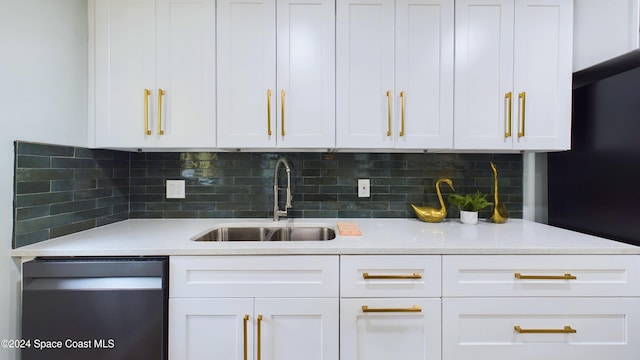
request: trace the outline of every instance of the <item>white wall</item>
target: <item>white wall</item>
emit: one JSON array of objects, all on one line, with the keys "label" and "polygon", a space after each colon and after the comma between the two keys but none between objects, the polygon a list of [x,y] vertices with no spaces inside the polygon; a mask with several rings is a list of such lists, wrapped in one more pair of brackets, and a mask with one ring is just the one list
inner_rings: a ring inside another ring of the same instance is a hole
[{"label": "white wall", "polygon": [[[80,146],[87,146],[87,7],[86,0],[0,0],[0,252],[0,339],[13,339],[19,337],[19,285],[18,263],[10,257],[13,211],[13,140],[21,140]],[[0,359],[17,359],[17,353],[0,347]]]}]

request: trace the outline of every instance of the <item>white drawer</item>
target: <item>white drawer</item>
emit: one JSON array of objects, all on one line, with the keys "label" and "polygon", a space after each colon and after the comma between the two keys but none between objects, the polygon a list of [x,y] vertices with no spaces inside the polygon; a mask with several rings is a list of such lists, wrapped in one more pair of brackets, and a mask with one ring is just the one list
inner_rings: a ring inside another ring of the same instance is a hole
[{"label": "white drawer", "polygon": [[[386,359],[405,359],[424,360],[441,359],[441,300],[437,298],[360,298],[340,299],[340,359],[357,360]],[[362,307],[366,306],[371,312],[365,312]]]},{"label": "white drawer", "polygon": [[510,255],[484,256],[476,255],[464,256],[443,256],[443,296],[449,297],[520,296],[640,296],[640,256],[630,255]]},{"label": "white drawer", "polygon": [[170,257],[170,297],[338,297],[339,263],[338,256],[174,256]]},{"label": "white drawer", "polygon": [[[561,359],[601,360],[605,359],[628,360],[636,360],[640,351],[640,298],[518,298],[505,299],[487,298],[444,298],[443,303],[443,360],[472,359],[516,359],[520,360]],[[517,325],[522,333],[516,330]],[[569,332],[553,332],[560,330]]]},{"label": "white drawer", "polygon": [[441,257],[437,255],[382,255],[360,256],[355,255],[351,256],[341,256],[340,287],[342,297],[439,297],[441,293]]}]

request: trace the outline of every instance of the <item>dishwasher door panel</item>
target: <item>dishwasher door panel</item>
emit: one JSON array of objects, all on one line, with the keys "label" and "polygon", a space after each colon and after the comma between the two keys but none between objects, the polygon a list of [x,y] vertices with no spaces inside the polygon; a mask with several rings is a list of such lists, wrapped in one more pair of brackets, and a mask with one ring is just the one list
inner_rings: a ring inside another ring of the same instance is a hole
[{"label": "dishwasher door panel", "polygon": [[[35,274],[25,281],[22,298],[22,338],[29,346],[22,349],[22,360],[166,360],[167,344],[167,301],[166,277],[142,275],[129,272],[134,276],[100,276],[92,273],[90,277],[84,277],[89,271],[82,274],[55,274],[55,270],[44,269],[41,275]],[[113,267],[121,266],[114,262]]]}]

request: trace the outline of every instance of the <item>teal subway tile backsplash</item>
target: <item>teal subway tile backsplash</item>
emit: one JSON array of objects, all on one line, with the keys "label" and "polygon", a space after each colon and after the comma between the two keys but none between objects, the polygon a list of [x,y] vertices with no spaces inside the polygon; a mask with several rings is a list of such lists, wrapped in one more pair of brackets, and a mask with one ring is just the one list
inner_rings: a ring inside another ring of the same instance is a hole
[{"label": "teal subway tile backsplash", "polygon": [[[495,161],[500,173],[501,199],[508,206],[513,217],[522,217],[522,156],[515,154],[415,154],[393,153],[131,153],[131,218],[208,217],[271,217],[273,209],[273,182],[275,162],[282,155],[291,163],[292,175],[293,208],[289,210],[290,217],[414,217],[410,203],[437,205],[434,183],[440,177],[451,177],[459,192],[473,192],[477,189],[492,194],[493,179],[489,161]],[[186,183],[186,199],[165,199],[164,182],[168,179],[183,179]],[[357,182],[359,178],[371,178],[371,198],[357,198]],[[281,177],[280,185],[286,180]]]},{"label": "teal subway tile backsplash", "polygon": [[[289,210],[290,217],[322,218],[413,218],[411,204],[438,206],[434,183],[441,177],[451,177],[458,192],[466,193],[478,190],[491,194],[493,190],[493,179],[489,161],[493,161],[499,170],[500,200],[506,204],[512,218],[522,218],[522,156],[518,154],[345,153],[159,152],[125,152],[16,142],[15,247],[129,218],[214,218],[237,217],[268,218],[273,215],[273,186],[275,161],[282,155],[288,159],[292,168],[293,208]],[[186,180],[186,199],[166,199],[165,180]],[[360,177],[371,179],[371,198],[357,198],[357,181]],[[458,217],[457,210],[451,209],[448,217]],[[283,170],[280,175],[280,185],[286,184]],[[451,190],[447,187],[442,189],[445,197]],[[489,209],[479,215],[488,217]]]},{"label": "teal subway tile backsplash", "polygon": [[14,199],[14,233],[13,246],[17,247],[123,220],[129,218],[129,192],[128,188],[129,168],[129,153],[106,150],[92,150],[75,147],[51,145],[16,141],[14,145],[15,160],[14,179],[15,184]]}]

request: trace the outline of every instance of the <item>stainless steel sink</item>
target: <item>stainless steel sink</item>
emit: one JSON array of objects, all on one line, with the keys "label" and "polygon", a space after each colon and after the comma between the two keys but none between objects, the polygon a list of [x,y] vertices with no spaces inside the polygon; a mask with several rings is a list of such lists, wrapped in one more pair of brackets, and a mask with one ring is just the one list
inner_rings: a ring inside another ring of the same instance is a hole
[{"label": "stainless steel sink", "polygon": [[332,228],[319,226],[298,226],[294,227],[222,227],[213,229],[208,232],[193,239],[195,241],[320,241],[331,240],[335,238],[335,232]]}]

